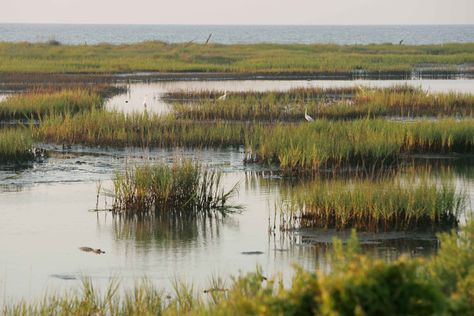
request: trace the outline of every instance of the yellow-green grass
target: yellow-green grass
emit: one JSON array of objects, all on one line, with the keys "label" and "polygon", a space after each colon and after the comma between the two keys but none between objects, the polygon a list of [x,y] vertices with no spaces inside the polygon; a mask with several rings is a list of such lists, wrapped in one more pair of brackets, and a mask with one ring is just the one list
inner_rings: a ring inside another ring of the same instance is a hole
[{"label": "yellow-green grass", "polygon": [[298,44],[237,44],[233,45],[211,44],[206,45],[189,43],[171,44],[156,41],[131,44],[116,45],[108,44],[86,45],[50,45],[46,43],[0,43],[0,72],[79,73],[108,73],[142,71],[175,72],[204,72],[289,74],[300,73],[319,73],[334,74],[365,70],[375,73],[403,72],[407,74],[419,65],[433,65],[435,72],[458,71],[458,65],[474,64],[474,43],[460,44],[426,45],[415,46],[407,45],[374,44],[370,45]]},{"label": "yellow-green grass", "polygon": [[312,118],[340,119],[371,118],[383,116],[414,117],[429,116],[433,117],[446,116],[472,116],[474,107],[474,96],[469,94],[451,93],[428,93],[418,88],[412,88],[408,86],[396,86],[389,88],[380,89],[356,88],[326,89],[317,88],[295,89],[284,93],[275,91],[258,93],[252,92],[245,92],[227,93],[226,101],[217,98],[225,92],[209,91],[205,92],[189,93],[180,92],[168,95],[167,98],[173,102],[173,112],[178,118],[197,120],[226,120],[249,121],[304,121],[305,109]]},{"label": "yellow-green grass", "polygon": [[51,90],[35,90],[24,93],[12,94],[4,100],[0,102],[0,120],[11,119],[22,119],[38,118],[45,115],[65,113],[76,113],[84,111],[89,111],[95,108],[100,108],[103,104],[103,99],[97,92],[90,89],[78,88],[77,89]]},{"label": "yellow-green grass", "polygon": [[284,286],[282,278],[264,276],[261,270],[236,277],[226,284],[221,278],[213,278],[204,293],[176,281],[174,292],[170,295],[145,281],[122,293],[117,282],[113,282],[105,291],[99,291],[87,278],[79,289],[60,294],[47,294],[39,301],[22,301],[15,303],[6,303],[2,313],[6,315],[191,315],[366,315],[472,315],[474,311],[474,274],[474,254],[472,250],[474,239],[474,226],[472,222],[459,231],[440,235],[440,251],[432,257],[425,259],[403,256],[392,262],[386,262],[361,254],[357,239],[351,238],[346,246],[335,240],[333,256],[327,259],[332,268],[330,273],[310,272],[297,268],[289,286]]},{"label": "yellow-green grass", "polygon": [[57,143],[79,144],[95,146],[107,146],[116,147],[137,146],[142,147],[146,146],[155,147],[209,147],[238,146],[244,144],[244,135],[247,124],[231,124],[223,122],[217,122],[209,124],[197,124],[191,121],[177,121],[170,117],[165,117],[153,114],[127,114],[116,112],[110,112],[98,110],[73,115],[69,114],[63,115],[54,115],[46,117],[41,121],[39,127],[32,127],[32,133],[35,140]]},{"label": "yellow-green grass", "polygon": [[20,163],[29,161],[33,159],[34,155],[32,152],[32,144],[33,144],[31,136],[28,130],[21,129],[19,128],[15,129],[11,129],[0,129],[0,164],[15,163]]},{"label": "yellow-green grass", "polygon": [[424,229],[438,230],[457,226],[459,217],[466,207],[466,197],[464,192],[458,192],[452,178],[446,175],[435,179],[429,172],[403,174],[373,179],[367,178],[358,178],[323,180],[318,180],[296,186],[284,194],[280,203],[282,213],[288,219],[282,229],[307,228],[334,228],[339,229],[354,228],[360,231],[406,231]]},{"label": "yellow-green grass", "polygon": [[319,120],[311,123],[291,124],[277,124],[272,127],[261,127],[253,131],[246,139],[247,161],[256,162],[266,164],[276,163],[286,174],[314,174],[325,168],[337,169],[352,166],[371,169],[382,165],[394,163],[404,156],[415,153],[429,153],[444,154],[463,153],[471,154],[474,150],[474,120],[468,119],[459,121],[452,119],[442,119],[434,121],[424,120],[413,122],[396,122],[377,119],[372,121],[368,119],[343,122],[337,121]]},{"label": "yellow-green grass", "polygon": [[157,213],[168,213],[176,212],[189,215],[208,214],[213,211],[218,211],[224,214],[230,210],[228,203],[230,198],[236,193],[236,186],[225,192],[221,182],[222,173],[207,169],[191,161],[186,160],[177,162],[170,166],[164,163],[148,164],[128,168],[125,172],[117,172],[114,179],[114,198],[113,211],[127,215],[145,215]]}]

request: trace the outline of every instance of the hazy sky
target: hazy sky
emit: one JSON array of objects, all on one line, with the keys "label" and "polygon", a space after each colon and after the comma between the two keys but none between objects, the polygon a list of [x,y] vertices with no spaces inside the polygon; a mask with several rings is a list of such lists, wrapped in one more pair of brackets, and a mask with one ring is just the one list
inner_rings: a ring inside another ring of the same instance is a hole
[{"label": "hazy sky", "polygon": [[80,23],[155,24],[474,24],[474,0],[0,0],[0,23],[20,22],[35,23]]}]

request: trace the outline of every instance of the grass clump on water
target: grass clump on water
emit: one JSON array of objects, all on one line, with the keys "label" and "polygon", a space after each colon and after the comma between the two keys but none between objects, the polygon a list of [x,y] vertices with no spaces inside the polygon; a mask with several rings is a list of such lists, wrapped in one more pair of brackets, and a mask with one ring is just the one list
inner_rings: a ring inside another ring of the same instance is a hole
[{"label": "grass clump on water", "polygon": [[210,282],[210,287],[202,294],[177,282],[173,293],[169,295],[146,281],[122,292],[117,282],[113,282],[105,291],[100,291],[86,278],[79,291],[46,296],[37,303],[24,301],[5,305],[2,314],[9,315],[224,315],[425,315],[472,315],[474,311],[474,274],[474,254],[471,247],[474,242],[474,223],[470,222],[458,232],[440,234],[440,250],[433,257],[425,259],[403,256],[392,263],[362,255],[356,238],[351,238],[346,246],[336,240],[334,244],[334,254],[328,260],[332,268],[329,273],[309,272],[297,267],[290,286],[284,286],[282,278],[265,278],[261,269],[236,277],[227,284],[222,279],[216,278]]},{"label": "grass clump on water", "polygon": [[429,173],[413,174],[404,176],[396,175],[390,177],[386,176],[375,179],[361,179],[357,178],[342,180],[318,180],[295,187],[282,199],[280,207],[286,220],[281,228],[285,229],[304,228],[333,228],[337,229],[354,228],[360,231],[402,231],[426,229],[443,229],[457,226],[459,217],[466,205],[466,197],[464,193],[456,191],[456,186],[448,175],[435,180]]},{"label": "grass clump on water", "polygon": [[130,167],[123,173],[117,172],[114,181],[114,200],[113,211],[129,215],[143,215],[157,213],[178,212],[186,214],[205,214],[215,211],[225,213],[233,209],[228,204],[230,198],[237,193],[237,185],[226,192],[221,184],[222,174],[217,171],[207,169],[199,164],[185,160],[180,162],[176,162],[171,166],[161,163]]},{"label": "grass clump on water", "polygon": [[33,143],[32,138],[30,134],[27,130],[21,129],[0,129],[0,164],[15,163],[20,163],[30,161],[34,159],[33,147]]}]

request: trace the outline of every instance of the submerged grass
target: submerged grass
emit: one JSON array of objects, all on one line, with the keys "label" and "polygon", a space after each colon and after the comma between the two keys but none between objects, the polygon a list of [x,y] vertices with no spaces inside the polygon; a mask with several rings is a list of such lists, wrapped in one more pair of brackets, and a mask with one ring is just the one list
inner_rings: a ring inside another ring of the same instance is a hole
[{"label": "submerged grass", "polygon": [[434,230],[457,226],[459,217],[466,205],[466,195],[462,192],[457,192],[452,178],[446,175],[436,179],[427,171],[420,174],[416,173],[371,179],[354,178],[343,180],[318,180],[300,185],[291,189],[288,193],[284,194],[280,206],[282,213],[286,219],[281,229],[310,228],[334,228],[339,229],[354,228],[360,231],[404,231],[422,229],[430,229]]},{"label": "submerged grass", "polygon": [[207,214],[213,211],[219,211],[224,214],[232,209],[228,204],[229,200],[237,191],[236,185],[225,193],[221,183],[222,173],[207,169],[196,163],[186,161],[176,162],[171,166],[161,163],[151,165],[147,164],[127,169],[124,173],[117,172],[114,181],[114,198],[113,211],[129,215],[145,215],[151,213],[164,213],[175,212],[187,214]]},{"label": "submerged grass", "polygon": [[441,93],[431,94],[421,89],[408,86],[395,86],[390,88],[372,89],[359,87],[351,88],[332,88],[328,89],[318,88],[304,88],[294,89],[287,92],[236,92],[226,94],[225,101],[217,98],[225,92],[205,91],[188,93],[180,92],[170,94],[166,97],[173,103],[173,111],[176,117],[197,120],[226,120],[249,121],[304,121],[305,109],[312,118],[341,119],[370,118],[385,116],[410,117],[431,116],[472,116],[474,112],[474,96],[469,94],[450,93],[446,94]]},{"label": "submerged grass", "polygon": [[332,268],[331,273],[309,272],[297,268],[289,287],[285,287],[281,278],[265,278],[261,270],[234,278],[227,286],[222,279],[216,278],[211,281],[210,287],[202,294],[196,293],[193,288],[176,282],[174,294],[169,295],[145,281],[122,294],[114,282],[103,293],[94,287],[90,280],[84,280],[80,291],[57,295],[47,295],[40,302],[22,302],[6,305],[3,310],[4,315],[207,315],[388,315],[472,315],[474,311],[474,274],[474,255],[472,248],[474,241],[474,223],[470,222],[458,232],[440,235],[441,247],[437,255],[427,259],[402,257],[389,263],[362,255],[357,239],[352,238],[345,247],[339,240],[335,242],[333,257],[328,258]]},{"label": "submerged grass", "polygon": [[474,45],[470,43],[463,44],[423,45],[418,46],[385,44],[355,45],[315,44],[310,45],[292,44],[238,44],[234,45],[185,43],[173,44],[154,41],[141,43],[116,45],[108,44],[86,45],[50,45],[46,43],[0,43],[0,72],[87,73],[100,73],[146,71],[173,72],[206,72],[291,74],[298,73],[321,73],[334,74],[367,71],[376,73],[385,72],[403,72],[408,74],[419,65],[424,66],[426,72],[431,72],[425,68],[433,67],[435,72],[440,73],[452,71],[456,72],[460,71],[459,65],[468,65],[474,62]]},{"label": "submerged grass", "polygon": [[29,161],[34,159],[33,146],[33,142],[30,134],[27,130],[18,128],[16,129],[0,129],[0,164],[15,163],[20,163]]}]

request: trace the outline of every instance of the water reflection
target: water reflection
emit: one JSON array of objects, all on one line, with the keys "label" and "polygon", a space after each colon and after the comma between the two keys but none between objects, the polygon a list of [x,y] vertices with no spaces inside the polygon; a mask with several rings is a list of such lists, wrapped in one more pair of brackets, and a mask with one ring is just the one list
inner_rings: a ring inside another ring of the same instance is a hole
[{"label": "water reflection", "polygon": [[220,227],[231,220],[217,214],[214,216],[195,216],[181,212],[173,212],[173,214],[157,214],[146,216],[127,216],[117,215],[113,216],[112,226],[115,239],[119,241],[133,241],[138,249],[143,250],[146,254],[155,247],[164,248],[177,248],[184,243],[189,243],[196,242],[198,239],[204,242],[211,240],[218,240],[220,236]]}]

